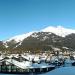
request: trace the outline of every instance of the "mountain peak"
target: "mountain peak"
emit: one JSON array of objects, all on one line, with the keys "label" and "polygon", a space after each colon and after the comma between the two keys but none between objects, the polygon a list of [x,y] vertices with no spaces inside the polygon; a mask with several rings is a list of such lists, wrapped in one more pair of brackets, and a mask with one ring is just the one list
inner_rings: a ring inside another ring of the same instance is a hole
[{"label": "mountain peak", "polygon": [[47,32],[51,32],[57,35],[64,37],[67,35],[72,34],[70,33],[75,33],[75,30],[73,29],[64,28],[63,26],[55,26],[57,27],[53,26],[48,26],[50,27],[45,28],[42,30],[40,31]]}]

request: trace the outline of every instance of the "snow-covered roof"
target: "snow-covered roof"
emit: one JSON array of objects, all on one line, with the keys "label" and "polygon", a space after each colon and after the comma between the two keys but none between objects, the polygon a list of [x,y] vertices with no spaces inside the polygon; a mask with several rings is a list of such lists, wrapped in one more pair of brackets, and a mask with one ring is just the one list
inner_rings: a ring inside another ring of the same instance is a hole
[{"label": "snow-covered roof", "polygon": [[7,60],[6,61],[8,62],[15,65],[16,66],[20,68],[25,69],[31,66],[32,64],[32,63],[27,61],[19,62],[15,60],[11,59]]},{"label": "snow-covered roof", "polygon": [[41,64],[36,63],[31,65],[33,66],[30,68],[43,68],[52,67],[56,67],[53,65],[49,65],[45,63],[41,63]]}]

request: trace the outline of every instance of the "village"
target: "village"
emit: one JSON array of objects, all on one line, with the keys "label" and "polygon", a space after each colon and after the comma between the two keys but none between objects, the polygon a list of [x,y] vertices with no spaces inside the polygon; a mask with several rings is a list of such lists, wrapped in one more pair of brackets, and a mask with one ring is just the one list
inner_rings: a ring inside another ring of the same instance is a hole
[{"label": "village", "polygon": [[61,67],[71,66],[75,66],[75,52],[73,51],[67,51],[61,52],[63,51],[56,48],[55,51],[48,51],[37,53],[35,53],[35,54],[31,52],[27,52],[20,54],[14,54],[16,53],[12,54],[8,54],[4,53],[4,54],[0,52],[0,72],[3,73],[10,73],[15,74],[16,73],[27,74],[34,73],[39,74],[51,71],[51,70]]}]

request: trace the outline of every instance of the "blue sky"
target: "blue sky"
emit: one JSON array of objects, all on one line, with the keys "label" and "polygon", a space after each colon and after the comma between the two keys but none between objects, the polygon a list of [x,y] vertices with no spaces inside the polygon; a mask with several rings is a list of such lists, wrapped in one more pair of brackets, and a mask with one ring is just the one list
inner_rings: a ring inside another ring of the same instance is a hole
[{"label": "blue sky", "polygon": [[16,35],[26,33],[32,31],[39,30],[51,25],[52,26],[62,25],[63,26],[68,28],[72,28],[75,29],[75,0],[0,0],[0,40],[3,40],[11,37]]}]

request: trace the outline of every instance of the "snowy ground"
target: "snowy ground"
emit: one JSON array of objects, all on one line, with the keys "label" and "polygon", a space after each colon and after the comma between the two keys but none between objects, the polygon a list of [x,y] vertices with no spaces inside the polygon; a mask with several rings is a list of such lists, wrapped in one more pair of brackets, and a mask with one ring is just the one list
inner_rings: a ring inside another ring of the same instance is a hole
[{"label": "snowy ground", "polygon": [[62,68],[58,68],[49,72],[42,74],[38,74],[41,75],[75,75],[75,67],[60,67]]}]

